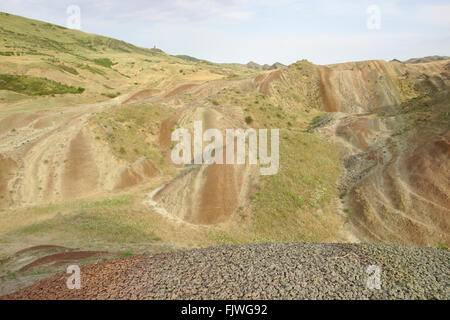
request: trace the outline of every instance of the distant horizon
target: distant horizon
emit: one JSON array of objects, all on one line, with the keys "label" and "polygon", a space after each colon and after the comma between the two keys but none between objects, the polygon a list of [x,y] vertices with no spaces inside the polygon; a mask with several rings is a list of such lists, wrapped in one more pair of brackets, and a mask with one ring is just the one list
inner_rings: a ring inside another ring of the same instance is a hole
[{"label": "distant horizon", "polygon": [[[271,66],[277,63],[280,63],[287,66],[303,59],[304,58],[300,58],[293,62],[286,64],[276,61],[273,63],[261,63],[251,60],[245,63],[237,62],[218,62],[200,58],[198,57],[185,54],[173,54],[168,52],[162,48],[155,45],[151,48],[152,47],[144,47],[127,41],[122,39],[114,38],[115,40],[123,41],[140,48],[149,49],[158,49],[163,51],[163,52],[172,56],[186,56],[218,64],[243,64],[245,65],[249,63],[256,63],[261,66],[267,65]],[[361,62],[375,60],[379,60],[388,61],[397,60],[399,59],[393,58],[388,60],[384,59],[379,59],[375,58],[376,59],[357,60],[336,62],[337,63],[318,64],[311,62],[317,65],[327,65],[344,63],[357,62]],[[406,61],[410,59],[420,58],[424,58],[436,56],[443,57],[447,57],[447,55],[441,55],[431,54],[426,56],[414,57],[409,57],[404,60],[399,60],[400,62]],[[106,35],[88,32],[81,30],[76,30],[89,34],[93,34],[106,37],[113,38]],[[35,19],[33,18],[15,15],[21,17],[28,19],[44,22],[51,23],[48,21]],[[53,23],[56,25],[64,27],[66,26]],[[9,14],[14,15],[13,13],[5,12]]]},{"label": "distant horizon", "polygon": [[428,1],[351,1],[319,0],[313,4],[298,0],[263,1],[249,0],[200,0],[157,1],[129,0],[126,6],[119,1],[105,0],[92,3],[86,0],[72,1],[65,0],[54,3],[48,0],[15,0],[0,4],[0,11],[28,18],[66,26],[71,15],[70,6],[75,4],[80,10],[80,30],[124,41],[137,46],[151,49],[155,46],[171,55],[185,55],[216,63],[233,63],[246,64],[252,61],[261,65],[279,63],[286,65],[305,59],[315,64],[322,65],[372,60],[405,60],[430,56],[449,56],[450,50],[450,4],[440,0]]}]

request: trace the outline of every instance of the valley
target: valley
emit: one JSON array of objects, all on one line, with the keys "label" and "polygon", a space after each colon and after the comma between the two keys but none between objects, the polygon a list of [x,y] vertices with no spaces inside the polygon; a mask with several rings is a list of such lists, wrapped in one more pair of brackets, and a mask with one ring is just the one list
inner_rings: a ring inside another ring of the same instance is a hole
[{"label": "valley", "polygon": [[[149,254],[215,246],[289,242],[340,243],[387,243],[448,249],[450,242],[450,59],[428,59],[408,62],[373,60],[319,66],[303,59],[287,66],[276,64],[270,67],[214,63],[185,56],[172,56],[159,49],[145,49],[120,41],[0,12],[0,275],[4,281],[12,281],[23,272],[23,264],[11,263],[21,259],[20,250],[37,246],[59,246],[75,252],[106,252],[115,257]],[[279,168],[277,174],[263,176],[258,166],[247,164],[175,164],[171,161],[172,133],[181,127],[193,131],[195,121],[202,121],[204,129],[279,129]],[[61,262],[37,264],[25,269],[36,274],[51,274],[84,255]],[[101,254],[83,263],[107,259]]]}]

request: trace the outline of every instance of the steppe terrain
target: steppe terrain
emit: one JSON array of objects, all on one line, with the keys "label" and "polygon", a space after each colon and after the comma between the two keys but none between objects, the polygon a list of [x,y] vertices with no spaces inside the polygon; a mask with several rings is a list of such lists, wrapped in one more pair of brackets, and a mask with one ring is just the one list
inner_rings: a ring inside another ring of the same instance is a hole
[{"label": "steppe terrain", "polygon": [[[382,242],[432,248],[422,249],[399,246],[341,245],[352,250],[380,251],[383,258],[398,252],[400,265],[408,264],[407,251],[421,261],[436,258],[436,269],[443,277],[430,291],[402,293],[404,297],[449,298],[440,285],[448,283],[448,248],[450,240],[450,60],[445,57],[430,57],[402,62],[376,60],[317,66],[303,59],[291,65],[218,64],[185,56],[172,56],[158,49],[145,49],[120,41],[0,12],[0,296],[60,270],[69,263],[84,263],[105,260],[86,269],[107,265],[110,258],[123,257],[110,263],[143,263],[147,255],[122,259],[140,253],[151,254],[156,264],[163,258],[171,263],[184,253],[168,254],[159,252],[235,244],[245,252],[244,267],[250,263],[249,243],[309,242],[332,243]],[[174,165],[169,157],[172,148],[171,133],[178,128],[192,129],[195,120],[202,120],[205,128],[280,128],[280,169],[277,175],[260,177],[258,167],[253,165]],[[211,293],[188,294],[174,291],[175,297],[218,297]],[[173,297],[154,291],[141,297]],[[300,297],[280,291],[270,297]],[[280,250],[289,256],[289,245],[280,245]],[[42,283],[51,286],[60,274]],[[323,254],[335,247],[325,244]],[[408,278],[416,271],[404,271]],[[31,297],[25,292],[15,297]],[[120,297],[113,294],[95,297]],[[371,297],[355,293],[355,297]],[[389,297],[401,297],[394,292]]]}]

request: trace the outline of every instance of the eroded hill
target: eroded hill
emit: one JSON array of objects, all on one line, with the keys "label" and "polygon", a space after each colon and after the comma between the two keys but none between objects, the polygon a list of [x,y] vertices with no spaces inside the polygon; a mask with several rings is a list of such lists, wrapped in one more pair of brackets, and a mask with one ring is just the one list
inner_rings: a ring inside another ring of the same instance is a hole
[{"label": "eroded hill", "polygon": [[[3,254],[12,253],[28,245],[51,244],[94,249],[145,251],[156,246],[195,247],[228,243],[283,241],[348,242],[359,241],[394,242],[428,246],[449,245],[449,118],[449,60],[412,64],[396,62],[370,61],[321,66],[303,61],[271,71],[255,71],[244,66],[216,64],[183,56],[174,57],[157,50],[147,50],[114,40],[10,15],[0,14],[1,52],[12,52],[0,56],[0,74],[22,78],[13,83],[0,81],[0,205],[0,238]],[[171,133],[178,128],[192,129],[195,120],[202,120],[205,128],[280,128],[280,167],[277,175],[262,177],[255,165],[174,165],[169,157],[172,148]]]}]

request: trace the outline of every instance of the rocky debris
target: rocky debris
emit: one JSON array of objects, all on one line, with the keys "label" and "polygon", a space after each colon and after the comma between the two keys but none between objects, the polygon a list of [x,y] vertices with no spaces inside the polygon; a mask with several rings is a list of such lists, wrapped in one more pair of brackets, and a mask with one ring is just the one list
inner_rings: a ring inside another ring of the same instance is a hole
[{"label": "rocky debris", "polygon": [[330,244],[308,243],[277,243],[227,246],[139,256],[126,259],[110,260],[82,266],[81,271],[81,290],[67,290],[66,282],[69,275],[60,273],[1,299],[449,299],[450,271],[450,253],[446,250],[383,244]]}]

